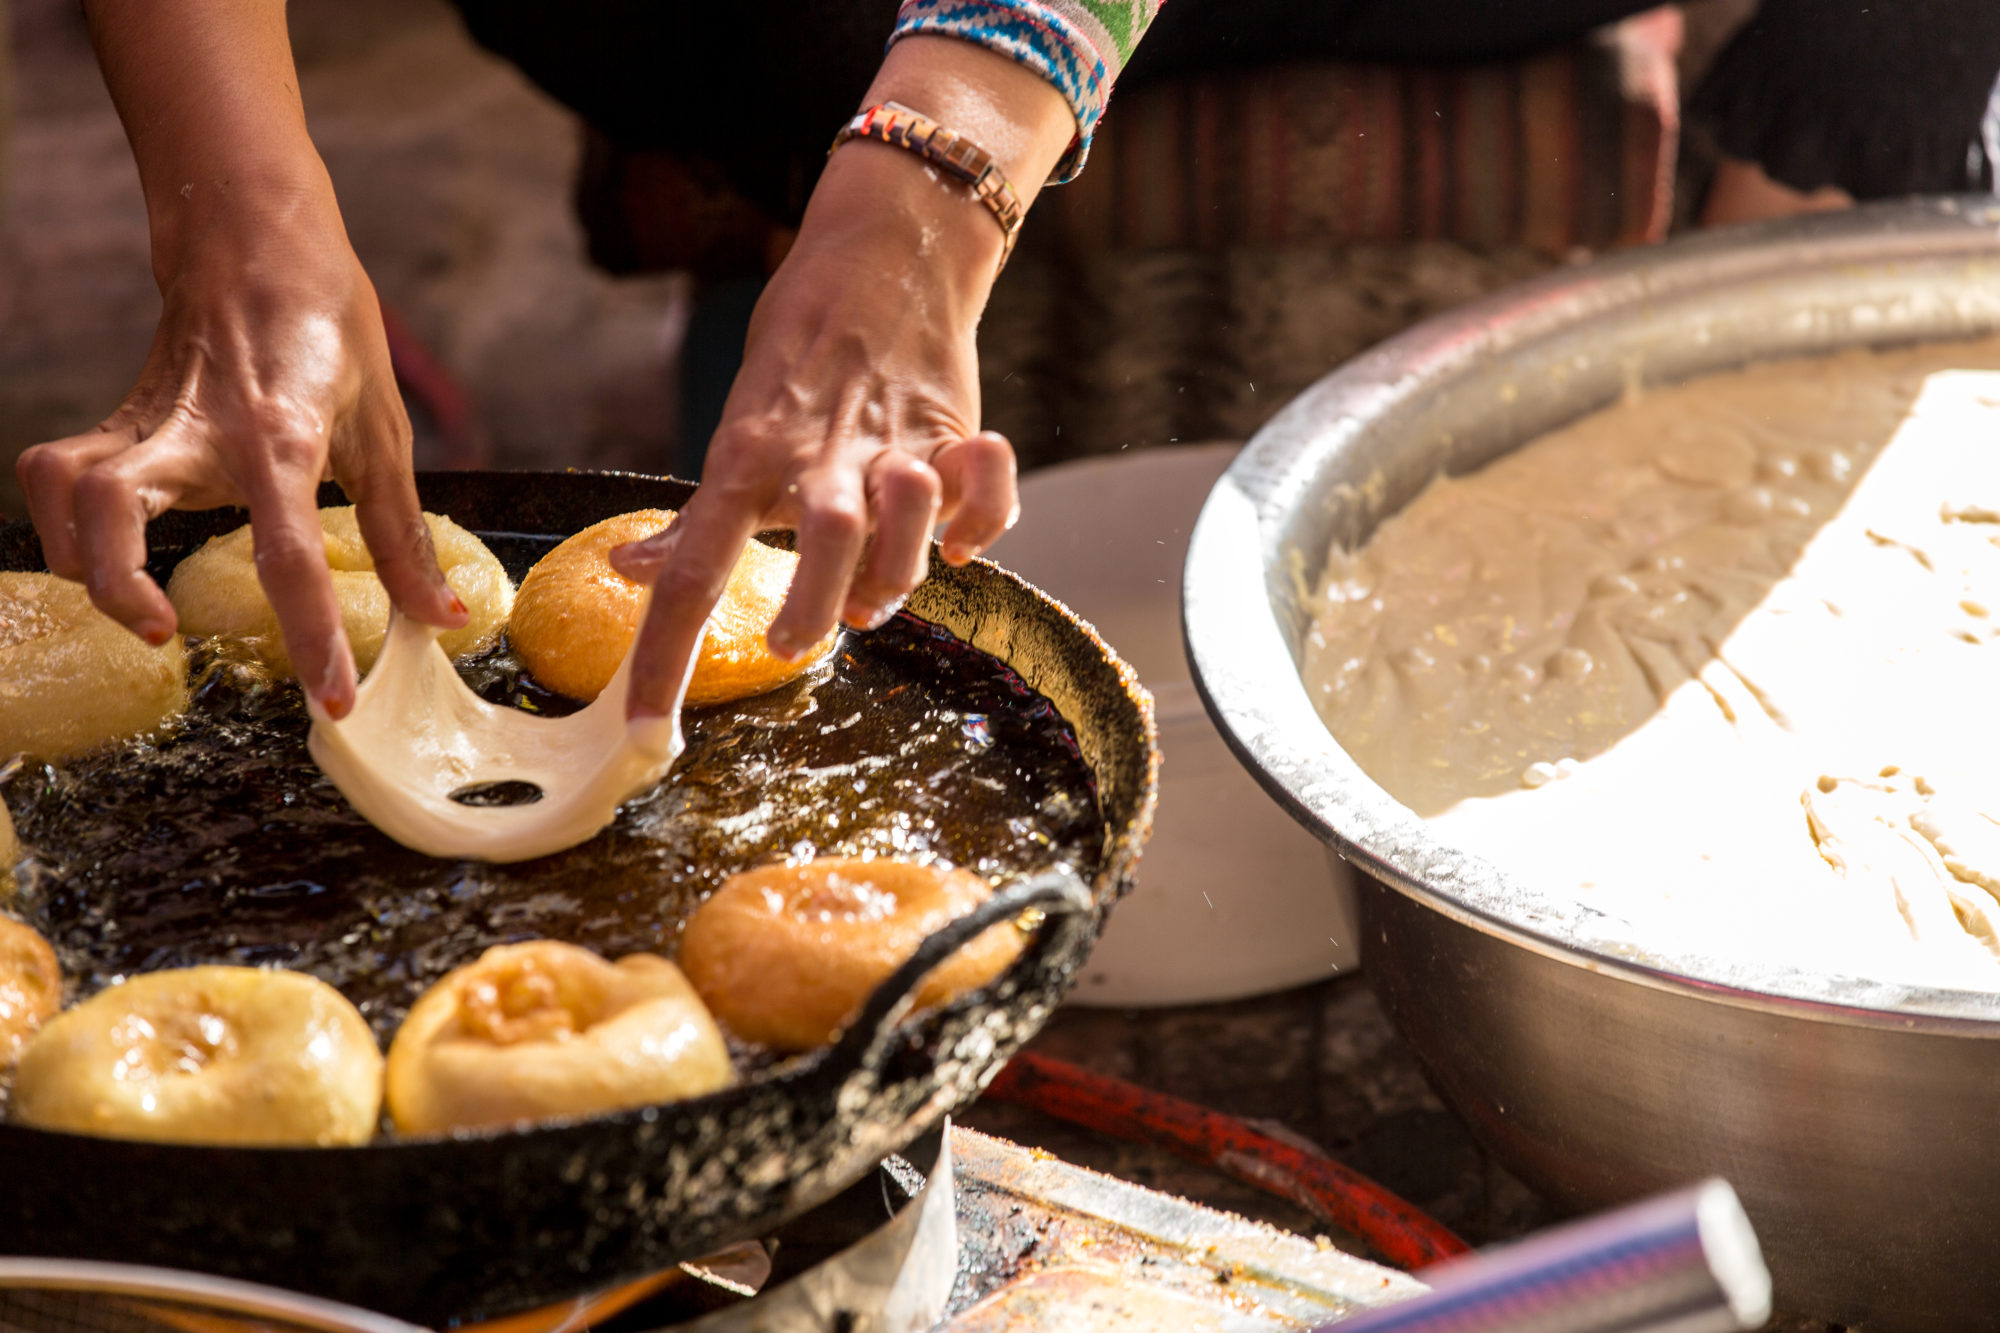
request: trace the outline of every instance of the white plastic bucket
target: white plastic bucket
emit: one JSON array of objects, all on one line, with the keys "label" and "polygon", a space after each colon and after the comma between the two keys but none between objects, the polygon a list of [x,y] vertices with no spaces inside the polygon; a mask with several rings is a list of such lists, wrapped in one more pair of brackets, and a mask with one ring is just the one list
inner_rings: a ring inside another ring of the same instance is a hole
[{"label": "white plastic bucket", "polygon": [[1207,1002],[1261,994],[1325,978],[1359,962],[1351,873],[1283,812],[1242,768],[1208,719],[1189,677],[1181,642],[1179,591],[1188,535],[1204,500],[1239,446],[1212,445],[1164,448],[1083,460],[1033,472],[1022,480],[1022,520],[989,554],[1069,606],[1127,660],[1155,695],[1163,759],[1158,815],[1133,894],[1118,906],[1075,991],[1076,1002],[1101,1005],[1156,1005]]}]

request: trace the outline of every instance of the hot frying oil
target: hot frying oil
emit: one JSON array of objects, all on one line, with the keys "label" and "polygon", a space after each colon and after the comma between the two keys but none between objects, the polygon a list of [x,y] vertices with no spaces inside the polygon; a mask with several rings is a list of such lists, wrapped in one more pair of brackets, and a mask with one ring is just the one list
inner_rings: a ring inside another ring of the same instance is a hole
[{"label": "hot frying oil", "polygon": [[[686,712],[687,750],[662,785],[628,803],[605,833],[567,852],[508,866],[437,860],[400,847],[362,820],[308,757],[303,696],[225,643],[195,644],[195,699],[186,717],[158,737],[50,766],[23,766],[3,789],[29,853],[14,910],[46,933],[64,960],[74,1000],[130,974],[210,962],[285,966],[319,975],[355,1000],[385,1041],[423,988],[493,944],[543,937],[578,943],[613,958],[641,950],[672,955],[688,914],[730,873],[775,860],[872,853],[947,863],[999,877],[1065,863],[1088,876],[1098,868],[1104,833],[1093,782],[1067,723],[1004,664],[906,613],[874,633],[844,635],[833,656],[795,683],[758,698]],[[460,666],[484,697],[554,714],[577,706],[537,689],[504,644]]]}]

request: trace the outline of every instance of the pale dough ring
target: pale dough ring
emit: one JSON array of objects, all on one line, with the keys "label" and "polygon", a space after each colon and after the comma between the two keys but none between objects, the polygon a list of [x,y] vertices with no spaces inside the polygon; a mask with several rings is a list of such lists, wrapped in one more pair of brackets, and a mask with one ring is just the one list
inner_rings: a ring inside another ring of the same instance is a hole
[{"label": "pale dough ring", "polygon": [[[61,1008],[62,978],[56,957],[48,942],[29,926],[6,918],[0,918],[0,1071],[8,1067],[35,1032]],[[5,820],[4,808],[0,808],[0,822]]]},{"label": "pale dough ring", "polygon": [[[177,565],[166,588],[185,633],[199,636],[222,635],[244,640],[273,671],[288,676],[295,674],[278,619],[256,574],[253,531],[247,525],[209,541]],[[478,537],[445,516],[424,514],[444,579],[469,609],[467,624],[441,634],[443,649],[453,658],[461,658],[493,644],[513,607],[514,588],[499,560]],[[381,649],[391,606],[359,528],[352,506],[319,510],[327,558],[342,621],[358,670],[369,670]]]},{"label": "pale dough ring", "polygon": [[[676,519],[672,510],[644,510],[611,517],[573,535],[543,557],[523,580],[508,623],[508,640],[538,682],[573,699],[593,699],[603,690],[635,637],[647,589],[613,570],[608,557],[613,548],[650,537]],[[838,629],[791,661],[772,653],[765,637],[788,593],[799,556],[754,540],[745,547],[711,616],[685,700],[692,705],[726,702],[767,692],[800,677],[832,648]]]},{"label": "pale dough ring", "polygon": [[396,1035],[387,1061],[387,1105],[399,1131],[427,1133],[576,1116],[686,1099],[728,1086],[735,1078],[725,1043],[711,1016],[677,966],[657,956],[633,955],[613,964],[586,949],[542,939],[490,949],[476,962],[451,972],[421,997]]},{"label": "pale dough ring", "polygon": [[147,732],[183,713],[187,700],[185,645],[177,635],[155,648],[92,606],[82,585],[45,573],[0,571],[0,761],[17,752],[60,760],[109,742]]},{"label": "pale dough ring", "polygon": [[[584,842],[610,823],[623,801],[659,782],[683,749],[678,694],[669,716],[626,720],[630,656],[597,700],[573,716],[550,718],[487,703],[466,686],[436,643],[437,629],[400,615],[393,617],[379,661],[361,683],[349,716],[334,722],[311,697],[310,753],[356,809],[386,835],[426,855],[504,863],[546,855]],[[517,806],[467,806],[450,799],[461,788],[500,782],[528,782],[542,790],[541,800]]]},{"label": "pale dough ring", "polygon": [[370,1140],[379,1124],[383,1059],[365,1019],[336,989],[306,974],[239,967],[208,966],[145,974],[99,993],[49,1022],[21,1053],[14,1089],[13,1118],[38,1128],[149,1141],[225,1145],[349,1145]]},{"label": "pale dough ring", "polygon": [[[734,875],[693,914],[683,934],[678,960],[704,1001],[729,1030],[746,1040],[786,1051],[807,1050],[831,1041],[870,995],[929,935],[978,906],[993,890],[975,873],[887,859],[831,858],[800,865],[772,865]],[[1014,960],[1022,946],[1022,935],[1011,922],[984,932],[929,974],[914,996],[917,1007],[933,1007],[994,979]]]}]

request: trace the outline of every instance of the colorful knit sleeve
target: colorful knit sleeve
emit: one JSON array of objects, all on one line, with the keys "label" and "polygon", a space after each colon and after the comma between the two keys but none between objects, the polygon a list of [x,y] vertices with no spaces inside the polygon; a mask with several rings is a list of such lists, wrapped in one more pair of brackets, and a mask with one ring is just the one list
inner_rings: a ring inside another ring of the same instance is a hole
[{"label": "colorful knit sleeve", "polygon": [[1017,61],[1050,81],[1068,99],[1077,121],[1077,136],[1050,179],[1055,183],[1070,180],[1082,167],[1091,138],[1117,77],[1164,0],[903,0],[891,42],[916,34],[946,35],[977,43]]}]

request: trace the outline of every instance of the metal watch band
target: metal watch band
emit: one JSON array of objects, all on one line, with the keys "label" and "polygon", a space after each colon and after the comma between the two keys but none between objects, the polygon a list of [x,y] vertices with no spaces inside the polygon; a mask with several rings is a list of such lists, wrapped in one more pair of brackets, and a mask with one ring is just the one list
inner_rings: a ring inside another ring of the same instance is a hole
[{"label": "metal watch band", "polygon": [[971,140],[893,100],[870,107],[856,115],[837,134],[828,155],[853,138],[867,138],[912,152],[969,186],[976,198],[988,208],[1003,232],[1003,246],[1000,267],[1005,269],[1026,213],[1015,190],[989,154]]}]

